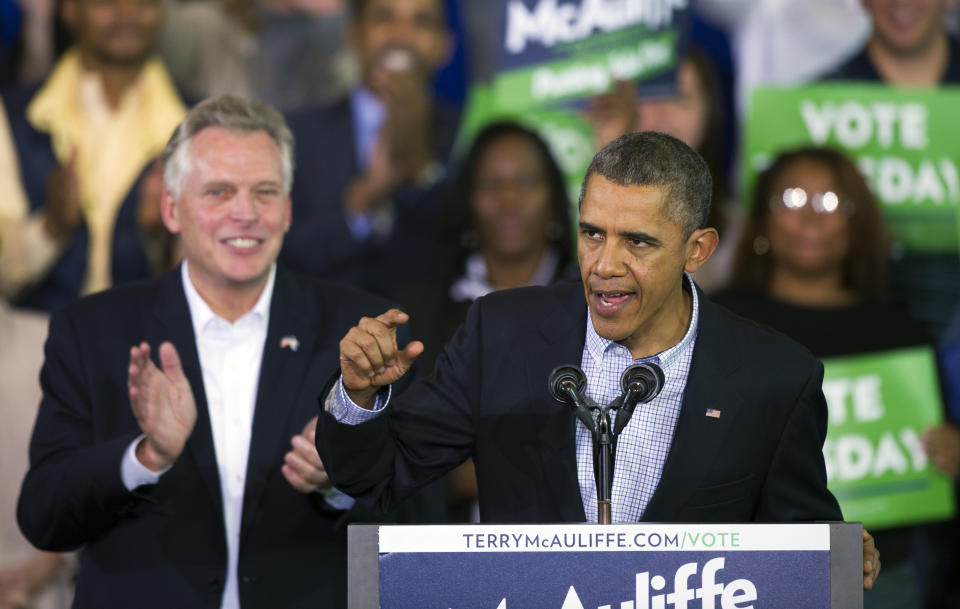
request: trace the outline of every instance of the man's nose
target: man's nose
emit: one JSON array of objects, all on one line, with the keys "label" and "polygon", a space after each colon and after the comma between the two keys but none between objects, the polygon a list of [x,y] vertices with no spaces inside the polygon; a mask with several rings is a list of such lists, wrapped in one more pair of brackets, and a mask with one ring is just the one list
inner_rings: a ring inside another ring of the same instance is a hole
[{"label": "man's nose", "polygon": [[259,213],[255,199],[251,193],[240,190],[231,202],[230,213],[231,219],[242,222],[254,222],[259,218]]},{"label": "man's nose", "polygon": [[622,249],[618,243],[611,239],[607,239],[602,245],[598,253],[598,257],[594,268],[594,272],[601,277],[619,276],[624,274],[625,267]]}]

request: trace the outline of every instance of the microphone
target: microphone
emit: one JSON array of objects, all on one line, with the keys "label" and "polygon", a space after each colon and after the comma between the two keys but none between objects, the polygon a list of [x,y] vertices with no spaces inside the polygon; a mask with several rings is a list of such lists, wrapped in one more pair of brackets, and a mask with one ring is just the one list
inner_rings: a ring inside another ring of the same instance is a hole
[{"label": "microphone", "polygon": [[590,408],[584,395],[587,384],[586,374],[578,367],[570,365],[556,367],[551,373],[548,380],[548,388],[555,400],[568,406],[573,409],[575,414],[591,432],[597,432],[597,422],[591,414]]},{"label": "microphone", "polygon": [[581,400],[587,385],[587,380],[585,374],[579,367],[570,365],[556,367],[551,373],[548,382],[551,394],[557,401],[569,405],[572,398],[578,398]]},{"label": "microphone", "polygon": [[663,387],[665,378],[661,368],[655,364],[647,362],[641,362],[630,366],[624,371],[621,377],[622,402],[616,416],[613,433],[615,437],[625,428],[629,421],[637,404],[650,402],[659,394]]},{"label": "microphone", "polygon": [[641,362],[630,366],[623,373],[621,377],[621,389],[625,397],[632,391],[637,394],[636,403],[645,403],[655,399],[662,389],[665,381],[664,374],[659,366],[653,363]]}]

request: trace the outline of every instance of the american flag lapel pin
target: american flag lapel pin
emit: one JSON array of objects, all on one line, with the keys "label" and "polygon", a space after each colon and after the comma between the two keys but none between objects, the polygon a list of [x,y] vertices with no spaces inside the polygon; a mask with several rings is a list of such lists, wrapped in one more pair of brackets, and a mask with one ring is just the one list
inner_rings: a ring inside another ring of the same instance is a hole
[{"label": "american flag lapel pin", "polygon": [[288,348],[294,352],[298,351],[300,345],[299,341],[296,336],[292,335],[281,337],[280,344],[281,349]]},{"label": "american flag lapel pin", "polygon": [[718,409],[707,408],[705,414],[707,417],[716,418],[720,418],[721,413],[722,412]]}]

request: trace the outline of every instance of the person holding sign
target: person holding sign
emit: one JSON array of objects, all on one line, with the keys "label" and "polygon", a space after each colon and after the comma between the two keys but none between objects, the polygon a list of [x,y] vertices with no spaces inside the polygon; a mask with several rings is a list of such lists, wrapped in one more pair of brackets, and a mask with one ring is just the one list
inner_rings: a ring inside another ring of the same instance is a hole
[{"label": "person holding sign", "polygon": [[694,278],[699,286],[710,294],[729,284],[735,246],[742,223],[740,209],[728,194],[724,153],[724,111],[715,67],[707,54],[698,49],[691,49],[678,63],[675,94],[667,97],[638,98],[634,83],[620,82],[613,92],[592,98],[585,116],[593,126],[598,150],[618,136],[634,131],[656,130],[676,137],[701,154],[710,169],[713,187],[711,211],[708,223],[724,236],[717,250],[699,270]]},{"label": "person holding sign", "polygon": [[[827,489],[822,447],[827,421],[821,366],[802,346],[731,314],[710,302],[688,276],[714,253],[718,232],[706,226],[712,184],[704,159],[676,138],[652,131],[618,137],[593,158],[581,191],[578,254],[582,282],[495,292],[474,302],[465,321],[437,361],[432,375],[395,396],[390,385],[404,377],[424,346],[418,341],[398,346],[396,332],[410,317],[397,310],[362,319],[340,342],[341,375],[333,377],[321,397],[324,411],[318,422],[318,449],[337,488],[385,508],[473,456],[478,479],[481,520],[492,522],[583,522],[597,514],[592,445],[589,432],[568,408],[557,405],[546,384],[556,366],[578,364],[586,370],[588,397],[606,404],[617,394],[621,373],[637,360],[657,363],[666,375],[662,393],[637,411],[619,436],[612,492],[614,522],[792,522],[843,519],[837,501]],[[881,564],[871,536],[864,534],[864,586],[871,587]]]},{"label": "person holding sign", "polygon": [[[869,353],[917,345],[930,345],[930,339],[920,324],[909,318],[903,311],[882,302],[883,267],[888,243],[880,210],[874,196],[855,164],[840,152],[821,148],[804,148],[780,154],[757,181],[750,215],[737,255],[732,289],[717,295],[716,300],[741,315],[773,327],[808,347],[817,358]],[[877,530],[877,541],[884,549],[885,578],[877,591],[865,597],[865,607],[919,608],[919,595],[909,559],[912,528]],[[867,408],[853,409],[863,413]]]},{"label": "person holding sign", "polygon": [[[960,40],[949,34],[946,22],[947,11],[956,5],[956,0],[911,0],[894,2],[890,0],[861,0],[873,22],[873,31],[865,46],[850,58],[821,77],[822,81],[840,82],[849,81],[883,83],[899,88],[931,89],[960,83]],[[945,252],[922,252],[912,246],[901,259],[892,262],[890,288],[895,299],[906,303],[914,316],[929,322],[932,333],[939,335],[945,328],[955,307],[960,303],[960,257],[956,250]],[[919,148],[919,142],[910,145]]]}]

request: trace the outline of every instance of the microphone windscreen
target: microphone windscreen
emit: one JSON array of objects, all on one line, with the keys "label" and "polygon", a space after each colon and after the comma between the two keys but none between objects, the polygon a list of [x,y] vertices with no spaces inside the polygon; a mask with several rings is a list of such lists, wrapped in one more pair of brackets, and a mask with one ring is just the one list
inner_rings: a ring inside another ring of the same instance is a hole
[{"label": "microphone windscreen", "polygon": [[554,399],[564,404],[568,404],[568,397],[564,390],[564,383],[571,383],[577,393],[582,396],[586,388],[587,382],[586,375],[578,366],[570,365],[556,367],[551,373],[548,380],[549,390]]},{"label": "microphone windscreen", "polygon": [[662,390],[665,380],[664,374],[659,366],[651,362],[642,362],[629,366],[621,375],[621,390],[625,395],[632,385],[641,392],[637,403],[644,403],[653,400]]}]

